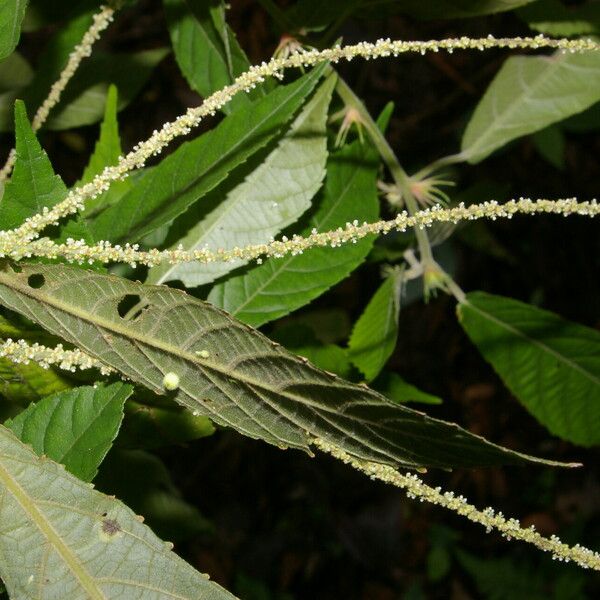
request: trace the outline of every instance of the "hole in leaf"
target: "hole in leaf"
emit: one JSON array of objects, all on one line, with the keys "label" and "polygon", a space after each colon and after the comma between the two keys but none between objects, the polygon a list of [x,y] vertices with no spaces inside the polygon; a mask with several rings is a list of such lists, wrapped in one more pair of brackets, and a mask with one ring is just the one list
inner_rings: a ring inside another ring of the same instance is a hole
[{"label": "hole in leaf", "polygon": [[130,311],[140,303],[141,299],[139,295],[135,294],[127,294],[120,300],[117,307],[118,313],[121,318],[125,318],[128,317]]},{"label": "hole in leaf", "polygon": [[33,274],[28,277],[28,285],[34,289],[38,289],[42,287],[45,283],[45,277],[41,274]]}]

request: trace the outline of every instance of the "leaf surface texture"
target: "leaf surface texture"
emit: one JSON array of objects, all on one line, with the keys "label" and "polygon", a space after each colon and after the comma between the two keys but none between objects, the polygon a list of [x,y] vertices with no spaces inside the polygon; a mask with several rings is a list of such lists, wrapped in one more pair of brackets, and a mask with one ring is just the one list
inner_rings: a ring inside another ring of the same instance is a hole
[{"label": "leaf surface texture", "polygon": [[[283,447],[307,449],[313,437],[325,438],[355,456],[398,466],[461,466],[518,463],[533,459],[494,445],[453,425],[430,418],[423,414],[392,403],[372,389],[350,383],[317,369],[224,312],[179,290],[136,283],[120,278],[60,265],[23,265],[17,274],[8,265],[0,274],[0,302],[37,322],[46,329],[78,346],[131,379],[160,394],[166,394],[163,384],[165,374],[174,373],[179,377],[179,387],[170,393],[174,399],[196,413],[208,416],[218,424],[231,427],[243,434]],[[120,317],[119,306],[127,296],[140,308],[132,314]]]},{"label": "leaf surface texture", "polygon": [[105,600],[117,598],[152,600],[182,599],[223,600],[234,597],[185,563],[128,508],[119,501],[99,493],[48,458],[39,457],[4,427],[0,425],[0,554],[0,573],[11,598],[43,600]]}]

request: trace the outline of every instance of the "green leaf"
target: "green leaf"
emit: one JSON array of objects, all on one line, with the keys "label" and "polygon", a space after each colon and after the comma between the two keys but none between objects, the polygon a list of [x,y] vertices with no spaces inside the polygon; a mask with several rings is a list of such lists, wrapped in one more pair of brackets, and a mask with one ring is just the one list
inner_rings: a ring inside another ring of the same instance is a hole
[{"label": "green leaf", "polygon": [[212,528],[210,523],[203,517],[196,507],[185,501],[174,484],[164,463],[157,457],[147,452],[139,450],[123,450],[115,448],[111,451],[102,465],[95,483],[98,489],[105,493],[117,496],[138,514],[142,515],[150,528],[159,536],[177,542],[210,532]]},{"label": "green leaf", "polygon": [[557,436],[584,446],[600,443],[600,332],[568,321],[552,313],[512,299],[479,292],[468,293],[465,302],[458,305],[458,317],[464,329],[486,359],[494,368],[512,392],[535,418]]},{"label": "green leaf", "polygon": [[100,129],[100,135],[90,159],[78,184],[82,185],[92,181],[94,177],[102,172],[106,166],[111,166],[116,164],[122,152],[117,117],[117,106],[118,94],[116,86],[110,84],[107,95],[104,116]]},{"label": "green leaf", "polygon": [[[202,0],[163,0],[163,3],[176,60],[183,74],[192,88],[205,97],[231,84],[237,76],[248,70],[250,64],[245,54],[238,44],[234,34],[225,22],[224,9],[221,2]],[[222,108],[227,115],[238,109],[250,109],[252,102],[250,94],[238,94],[232,101]]]},{"label": "green leaf", "polygon": [[28,85],[31,81],[33,77],[33,71],[28,61],[18,52],[14,52],[0,62],[0,92],[4,92],[12,90],[18,90]]},{"label": "green leaf", "polygon": [[564,53],[560,51],[550,56],[517,56],[508,58],[486,91],[469,122],[462,139],[461,154],[465,160],[473,164],[479,162],[510,141],[535,132],[587,108],[600,100],[600,56],[597,52],[577,53]]},{"label": "green leaf", "polygon": [[44,457],[39,457],[5,428],[0,425],[0,518],[4,533],[0,538],[0,573],[11,598],[41,598],[48,600],[88,598],[98,600],[109,598],[172,598],[212,600],[232,599],[230,594],[185,563],[128,508],[116,499],[103,495],[65,470],[62,466]]},{"label": "green leaf", "polygon": [[13,362],[5,358],[0,358],[0,394],[4,401],[1,408],[2,412],[0,418],[14,416],[18,408],[28,404],[50,394],[72,388],[71,384],[52,369],[45,369],[34,362],[26,364]]},{"label": "green leaf", "polygon": [[367,381],[371,381],[378,375],[393,352],[397,342],[400,305],[401,289],[403,279],[402,271],[394,269],[377,290],[353,328],[348,345],[350,360],[364,375]]},{"label": "green leaf", "polygon": [[540,0],[520,9],[517,13],[531,28],[547,35],[557,37],[565,37],[596,34],[600,32],[600,3],[594,1],[575,6],[566,6],[559,0]]},{"label": "green leaf", "polygon": [[117,442],[120,447],[128,448],[147,449],[179,444],[212,435],[216,429],[210,420],[202,416],[195,416],[190,412],[170,402],[164,406],[154,406],[142,403],[135,400],[128,400],[125,409],[125,418]]},{"label": "green leaf", "polygon": [[194,140],[183,144],[156,167],[151,169],[140,178],[133,189],[89,224],[96,239],[108,239],[116,243],[139,241],[143,237],[172,220],[200,198],[218,185],[230,172],[272,139],[300,107],[305,97],[312,91],[322,73],[322,69],[315,69],[290,85],[280,87],[254,105],[251,119],[244,113],[236,112],[222,121],[217,127]]},{"label": "green leaf", "polygon": [[[119,157],[123,154],[121,145],[117,115],[118,107],[118,94],[116,86],[110,84],[107,96],[104,117],[100,127],[100,135],[89,161],[80,180],[76,185],[82,185],[90,182],[108,166],[112,166],[118,163]],[[85,209],[81,214],[82,218],[89,218],[101,210],[117,202],[133,185],[132,177],[124,180],[113,182],[108,190],[97,197],[86,201]]]},{"label": "green leaf", "polygon": [[[313,197],[321,186],[324,177],[327,157],[326,123],[329,105],[336,77],[330,76],[322,84],[269,155],[238,185],[231,190],[223,201],[202,220],[191,227],[185,236],[172,246],[190,250],[205,248],[215,249],[220,248],[227,249],[268,242],[273,236],[292,223],[309,208]],[[192,263],[158,266],[150,269],[146,282],[156,284],[179,279],[188,287],[199,286],[213,281],[247,262],[241,259],[236,261],[206,264]]]},{"label": "green leaf", "polygon": [[28,119],[24,103],[17,100],[15,107],[16,150],[17,156],[13,174],[10,181],[6,184],[5,193],[0,208],[0,228],[5,230],[17,227],[27,218],[40,212],[45,207],[50,208],[59,202],[66,196],[67,190],[60,177],[56,175],[46,154],[40,145],[32,129]]},{"label": "green leaf", "polygon": [[167,54],[168,50],[164,48],[156,49],[127,54],[110,54],[97,51],[83,63],[66,90],[57,109],[53,110],[45,126],[47,129],[62,130],[95,123],[102,120],[109,86],[112,82],[119,90],[118,110],[125,108],[139,92],[150,76],[155,67]]},{"label": "green leaf", "polygon": [[472,17],[509,11],[528,4],[534,0],[438,0],[435,2],[422,2],[419,0],[400,0],[398,3],[402,12],[406,12],[418,18],[431,19],[439,19]]},{"label": "green leaf", "polygon": [[5,424],[21,441],[30,445],[37,454],[44,455],[64,465],[68,471],[84,481],[92,481],[97,472],[98,467],[108,452],[118,432],[123,416],[124,401],[132,394],[132,386],[121,383],[116,383],[109,386],[80,387],[49,396],[34,404]]},{"label": "green leaf", "polygon": [[[57,79],[68,61],[68,57],[74,46],[80,42],[85,32],[91,24],[93,12],[89,11],[59,28],[57,32],[50,40],[41,53],[34,76],[30,84],[18,94],[32,111],[38,108],[46,97],[51,86]],[[11,131],[13,127],[12,109],[17,93],[0,98],[0,131]]]},{"label": "green leaf", "polygon": [[438,397],[420,390],[406,381],[396,373],[390,372],[384,372],[381,376],[377,378],[375,388],[391,400],[402,404],[412,402],[434,405],[442,404],[442,399]]},{"label": "green leaf", "polygon": [[24,17],[27,4],[27,0],[0,0],[0,14],[2,18],[0,20],[0,61],[13,52],[19,40],[22,21]]},{"label": "green leaf", "polygon": [[[308,450],[313,436],[325,439],[356,457],[398,466],[469,466],[540,461],[495,445],[456,426],[439,421],[391,402],[371,389],[344,381],[315,368],[222,311],[181,291],[163,286],[151,286],[62,265],[21,265],[18,274],[7,265],[0,273],[0,302],[15,311],[24,313],[44,327],[121,372],[125,376],[159,394],[166,394],[163,382],[167,374],[177,375],[179,386],[169,393],[172,398],[198,415],[203,414],[218,424],[236,429],[242,434],[280,446]],[[120,316],[119,308],[130,302],[138,303],[140,311],[125,318]]]},{"label": "green leaf", "polygon": [[[366,238],[355,244],[347,244],[339,248],[313,248],[300,255],[270,260],[242,275],[230,279],[213,287],[207,300],[224,309],[250,325],[259,326],[296,310],[318,297],[331,287],[349,275],[366,257],[373,245],[373,239]],[[360,222],[373,222],[379,218],[379,203],[375,186],[378,164],[372,153],[356,142],[329,156],[326,179],[315,210],[302,234],[307,235],[314,229],[321,231],[332,230],[356,219]]]}]

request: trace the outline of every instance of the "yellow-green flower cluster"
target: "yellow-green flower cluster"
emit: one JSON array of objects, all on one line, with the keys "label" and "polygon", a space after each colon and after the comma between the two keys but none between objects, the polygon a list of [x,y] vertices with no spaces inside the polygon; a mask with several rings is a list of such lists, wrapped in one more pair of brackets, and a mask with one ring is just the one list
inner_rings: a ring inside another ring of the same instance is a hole
[{"label": "yellow-green flower cluster", "polygon": [[[107,28],[113,19],[114,9],[102,5],[99,12],[94,15],[92,24],[83,37],[81,41],[70,53],[67,64],[61,73],[58,79],[52,86],[48,95],[36,112],[32,122],[32,127],[35,132],[44,124],[51,110],[60,100],[62,93],[83,59],[91,55],[93,45],[99,38],[103,30]],[[10,152],[5,164],[0,171],[0,181],[4,181],[9,176],[16,159],[16,153],[14,149]]]},{"label": "yellow-green flower cluster", "polygon": [[315,230],[308,236],[295,235],[290,238],[285,237],[263,244],[250,245],[242,248],[185,250],[181,248],[173,250],[140,250],[138,244],[113,245],[105,240],[89,247],[81,240],[68,240],[63,244],[57,244],[46,238],[24,243],[15,243],[13,239],[0,238],[0,256],[6,256],[17,260],[34,256],[49,258],[64,258],[71,262],[84,263],[103,262],[124,262],[134,267],[139,264],[154,266],[164,263],[173,264],[196,261],[201,263],[228,262],[239,260],[256,260],[260,263],[265,258],[280,258],[288,254],[298,255],[313,247],[327,247],[336,248],[348,243],[354,243],[369,235],[387,234],[392,231],[405,231],[413,227],[422,228],[429,227],[436,223],[456,223],[467,220],[510,218],[517,214],[558,214],[566,216],[574,214],[590,217],[596,216],[600,211],[600,205],[594,200],[587,202],[578,202],[576,198],[553,200],[521,198],[501,204],[492,201],[466,206],[462,204],[452,208],[444,208],[438,204],[410,215],[407,211],[401,211],[394,219],[360,224],[357,220],[331,231],[319,232]]},{"label": "yellow-green flower cluster", "polygon": [[37,343],[29,345],[26,341],[21,339],[14,341],[10,338],[0,343],[0,358],[5,358],[15,363],[27,364],[31,361],[35,362],[45,369],[54,364],[62,369],[75,372],[77,368],[81,369],[98,368],[102,374],[107,375],[115,371],[111,368],[78,349],[65,350],[60,343],[53,349]]},{"label": "yellow-green flower cluster", "polygon": [[172,122],[166,123],[146,140],[137,144],[130,153],[120,159],[117,165],[106,168],[89,183],[71,191],[64,200],[54,207],[27,219],[24,224],[15,230],[0,233],[0,237],[28,241],[35,238],[44,227],[55,224],[62,218],[83,209],[85,200],[96,197],[105,192],[113,181],[125,178],[130,171],[143,167],[148,159],[159,154],[173,139],[187,134],[208,115],[213,115],[238,93],[251,90],[271,76],[281,78],[285,69],[292,67],[308,67],[324,61],[335,63],[344,60],[349,61],[357,57],[372,58],[395,56],[406,53],[420,53],[446,51],[450,52],[461,49],[517,48],[530,49],[553,48],[571,52],[598,51],[600,45],[592,40],[551,39],[541,35],[534,37],[496,38],[492,36],[476,39],[466,37],[432,41],[409,41],[382,39],[374,43],[362,42],[354,45],[338,46],[323,50],[300,51],[283,58],[276,58],[252,67],[236,79],[234,83],[216,92],[206,99],[200,107],[192,108]]},{"label": "yellow-green flower cluster", "polygon": [[485,527],[487,533],[497,529],[507,540],[516,539],[532,544],[543,551],[550,552],[555,560],[566,562],[573,562],[584,568],[600,570],[600,554],[578,544],[570,546],[564,543],[554,534],[549,539],[539,534],[534,527],[522,528],[517,519],[504,517],[502,513],[489,507],[481,511],[472,505],[461,495],[456,496],[453,492],[442,492],[440,487],[433,488],[422,481],[417,475],[400,473],[390,466],[366,461],[353,457],[329,442],[316,438],[312,440],[314,446],[362,472],[371,478],[404,489],[408,498],[417,499],[441,506]]}]

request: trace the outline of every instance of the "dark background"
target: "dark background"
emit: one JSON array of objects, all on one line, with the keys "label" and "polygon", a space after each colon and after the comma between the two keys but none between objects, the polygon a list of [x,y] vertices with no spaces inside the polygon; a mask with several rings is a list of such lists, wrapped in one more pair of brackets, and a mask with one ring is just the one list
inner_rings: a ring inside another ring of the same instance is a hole
[{"label": "dark background", "polygon": [[[311,458],[295,451],[284,452],[221,430],[212,436],[183,446],[157,450],[185,499],[199,508],[214,529],[177,543],[175,551],[245,600],[299,598],[388,600],[398,598],[594,598],[600,593],[597,577],[574,567],[561,564],[518,542],[510,543],[441,509],[405,499],[402,492],[372,481],[327,457]],[[444,399],[442,407],[426,407],[428,414],[453,421],[500,444],[551,459],[584,462],[579,470],[553,470],[540,466],[430,473],[425,480],[465,495],[480,508],[490,505],[548,535],[557,534],[565,541],[600,548],[598,451],[575,447],[552,436],[521,407],[471,344],[454,317],[454,299],[441,295],[425,303],[419,300],[401,309],[399,343],[388,365],[413,384]],[[505,295],[551,309],[564,317],[595,328],[600,328],[599,226],[588,218],[526,217],[485,225],[486,239],[470,226],[462,228],[438,251],[450,262],[461,288]],[[403,166],[410,172],[457,150],[466,120],[509,51],[443,53],[340,65],[340,71],[375,116],[390,99],[396,106],[387,135]],[[564,170],[550,165],[537,151],[530,137],[520,140],[477,166],[460,166],[451,171],[457,182],[451,196],[479,189],[500,201],[519,196],[590,199],[597,193],[600,155],[599,120],[595,129],[576,133],[567,131]],[[397,14],[380,19],[349,19],[336,34],[346,43],[380,38],[427,39],[459,36],[526,35],[529,28],[512,13],[472,19],[421,21]],[[119,118],[124,150],[202,99],[190,91],[171,54],[157,68],[148,84]],[[99,45],[115,51],[132,51],[170,44],[159,1],[142,0],[120,15]],[[279,42],[280,32],[258,2],[234,0],[227,17],[253,64],[269,58]],[[47,132],[40,137],[56,169],[70,185],[78,178],[96,141],[97,125],[66,132]],[[379,282],[379,265],[367,262],[351,277],[306,309],[342,308],[353,322],[360,314]],[[34,62],[56,26],[23,35],[24,53]],[[13,143],[10,136],[3,135],[0,156],[4,156]]]}]

